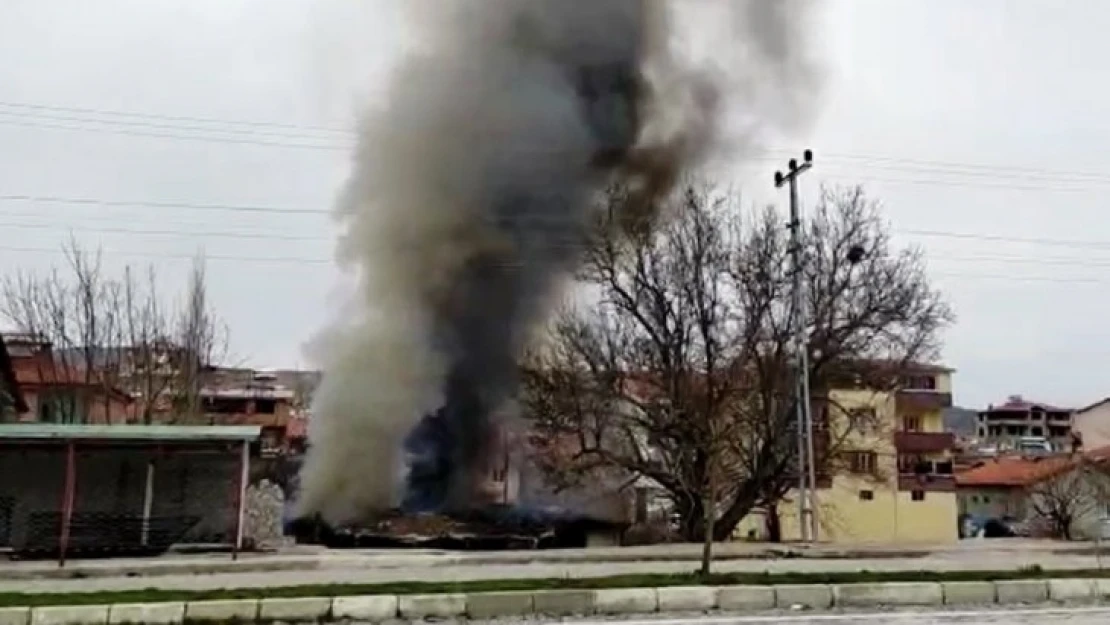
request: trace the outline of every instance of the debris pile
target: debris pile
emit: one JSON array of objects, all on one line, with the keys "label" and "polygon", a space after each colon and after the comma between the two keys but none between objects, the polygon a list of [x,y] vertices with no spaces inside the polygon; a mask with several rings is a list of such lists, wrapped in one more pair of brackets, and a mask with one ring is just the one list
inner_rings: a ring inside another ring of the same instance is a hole
[{"label": "debris pile", "polygon": [[525,511],[503,506],[495,506],[461,515],[446,516],[439,514],[408,514],[395,510],[370,522],[356,526],[331,527],[319,522],[311,528],[300,527],[298,539],[322,543],[331,548],[423,548],[465,550],[542,549],[584,547],[589,533],[598,531],[620,535],[626,528],[624,524],[601,521],[556,511]]}]

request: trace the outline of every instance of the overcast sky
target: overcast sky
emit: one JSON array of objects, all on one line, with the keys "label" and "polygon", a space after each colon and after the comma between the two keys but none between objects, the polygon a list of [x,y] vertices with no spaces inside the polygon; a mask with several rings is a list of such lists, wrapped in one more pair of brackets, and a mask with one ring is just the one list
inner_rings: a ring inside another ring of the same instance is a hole
[{"label": "overcast sky", "polygon": [[[202,249],[209,258],[210,296],[231,327],[234,354],[256,367],[307,366],[302,347],[340,302],[344,287],[331,261],[335,230],[326,215],[345,176],[356,110],[379,96],[384,76],[405,41],[394,0],[364,0],[360,3],[293,0],[1,0],[0,5],[0,226],[6,234],[0,246],[1,267],[47,268],[60,260],[56,250],[71,231],[87,246],[103,245],[109,270],[153,262],[169,288],[182,285],[191,255]],[[1093,0],[842,0],[828,3],[812,34],[825,60],[828,83],[812,133],[771,149],[814,148],[819,163],[804,185],[809,198],[819,182],[862,182],[882,201],[900,243],[923,245],[933,277],[954,304],[960,321],[946,337],[945,362],[958,370],[954,382],[957,403],[975,408],[1017,393],[1043,401],[1080,407],[1110,394],[1110,377],[1102,371],[1110,351],[1110,327],[1101,316],[1110,306],[1110,223],[1099,197],[1109,189],[1110,92],[1101,69],[1110,55],[1110,3]],[[751,197],[770,197],[773,162],[745,167],[736,180]]]}]

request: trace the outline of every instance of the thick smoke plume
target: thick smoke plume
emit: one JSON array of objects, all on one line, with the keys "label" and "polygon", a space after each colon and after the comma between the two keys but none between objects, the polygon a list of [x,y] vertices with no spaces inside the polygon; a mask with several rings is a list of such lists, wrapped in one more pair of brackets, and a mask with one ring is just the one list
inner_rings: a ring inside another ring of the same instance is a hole
[{"label": "thick smoke plume", "polygon": [[529,328],[543,316],[554,292],[576,262],[575,237],[587,220],[596,192],[617,180],[639,193],[630,210],[643,210],[672,187],[678,177],[705,156],[719,136],[722,106],[745,107],[742,133],[790,121],[797,78],[803,78],[786,12],[766,9],[769,3],[804,9],[798,2],[732,1],[731,41],[714,66],[692,66],[682,58],[678,17],[687,3],[644,0],[413,0],[422,43],[394,71],[384,107],[365,116],[354,168],[338,210],[346,231],[340,243],[340,258],[358,271],[360,300],[350,319],[324,333],[325,374],[314,401],[309,453],[301,477],[301,511],[343,523],[397,504],[424,510],[456,510],[470,506],[485,473],[492,414],[514,393],[516,360]]}]

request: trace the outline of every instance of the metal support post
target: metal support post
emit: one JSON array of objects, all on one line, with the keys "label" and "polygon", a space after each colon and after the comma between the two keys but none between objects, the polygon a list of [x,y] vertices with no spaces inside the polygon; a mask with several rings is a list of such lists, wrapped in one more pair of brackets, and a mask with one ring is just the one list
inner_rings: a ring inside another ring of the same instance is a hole
[{"label": "metal support post", "polygon": [[247,487],[249,481],[250,447],[249,441],[243,441],[240,456],[240,469],[239,482],[237,486],[237,497],[235,531],[232,556],[236,561],[242,548],[244,536],[244,523]]},{"label": "metal support post", "polygon": [[141,532],[141,544],[146,547],[149,541],[150,527],[150,520],[152,515],[153,505],[155,464],[153,458],[147,462],[144,492],[142,525]]},{"label": "metal support post", "polygon": [[62,514],[59,541],[59,568],[65,566],[71,531],[71,524],[75,500],[76,480],[76,445],[75,441],[68,441],[66,448],[66,456],[62,506]]}]

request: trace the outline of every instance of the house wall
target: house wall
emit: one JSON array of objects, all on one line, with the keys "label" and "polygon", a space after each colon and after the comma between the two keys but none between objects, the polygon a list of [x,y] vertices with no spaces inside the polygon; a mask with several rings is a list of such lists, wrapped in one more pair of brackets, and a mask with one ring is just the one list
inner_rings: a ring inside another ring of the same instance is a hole
[{"label": "house wall", "polygon": [[1077,431],[1081,434],[1084,448],[1090,450],[1110,446],[1110,401],[1106,401],[1074,414],[1072,426],[1073,431]]},{"label": "house wall", "polygon": [[[205,453],[157,454],[151,451],[98,447],[77,451],[77,480],[74,501],[75,512],[100,512],[142,516],[148,461],[155,463],[152,516],[198,516],[199,520],[182,542],[230,542],[237,510],[236,499],[239,474],[238,455]],[[63,447],[22,449],[4,446],[0,451],[0,546],[16,543],[26,535],[30,515],[36,512],[62,511],[65,468],[65,451]]]},{"label": "house wall", "polygon": [[[87,398],[82,400],[85,410],[81,423],[92,424],[124,424],[130,421],[131,408],[128,402],[117,396],[106,397],[104,393],[98,389],[90,389],[87,393]],[[28,407],[28,411],[20,415],[19,420],[25,422],[42,422],[42,417],[40,401],[43,393],[59,392],[48,387],[26,386],[23,392]]]},{"label": "house wall", "polygon": [[1005,487],[958,487],[959,515],[969,514],[977,518],[990,519],[1000,519],[1006,517],[1012,517],[1018,519],[1024,519],[1027,513],[1025,497],[1021,489]]}]

